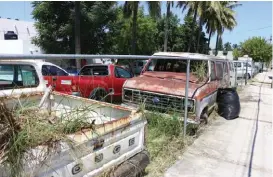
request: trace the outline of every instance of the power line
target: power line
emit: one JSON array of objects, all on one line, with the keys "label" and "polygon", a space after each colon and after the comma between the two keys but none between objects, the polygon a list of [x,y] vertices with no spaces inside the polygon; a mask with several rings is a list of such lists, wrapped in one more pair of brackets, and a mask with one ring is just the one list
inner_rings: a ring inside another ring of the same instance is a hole
[{"label": "power line", "polygon": [[272,25],[264,27],[254,29],[246,30],[247,31],[236,32],[233,34],[243,33],[247,32],[256,31],[268,28],[272,27]]},{"label": "power line", "polygon": [[272,27],[272,25],[271,25],[269,26],[268,26],[260,28],[249,30],[247,31],[252,31],[264,29]]}]

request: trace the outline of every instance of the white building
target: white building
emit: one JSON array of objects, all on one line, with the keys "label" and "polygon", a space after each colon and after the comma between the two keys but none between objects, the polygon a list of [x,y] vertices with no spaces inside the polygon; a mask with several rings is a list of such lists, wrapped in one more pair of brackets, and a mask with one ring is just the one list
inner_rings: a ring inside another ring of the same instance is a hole
[{"label": "white building", "polygon": [[[233,54],[233,52],[232,51],[228,51],[226,55],[224,55],[224,51],[218,51],[217,56],[223,58],[227,59],[232,60],[234,59]],[[209,55],[214,55],[214,53],[212,49],[210,52],[209,50]]]},{"label": "white building", "polygon": [[[0,54],[39,54],[43,53],[41,49],[33,44],[31,42],[32,37],[36,36],[37,32],[34,26],[34,22],[30,22],[22,21],[14,19],[8,19],[0,18]],[[5,40],[5,36],[8,32],[13,33],[17,35],[18,39],[9,40]]]}]

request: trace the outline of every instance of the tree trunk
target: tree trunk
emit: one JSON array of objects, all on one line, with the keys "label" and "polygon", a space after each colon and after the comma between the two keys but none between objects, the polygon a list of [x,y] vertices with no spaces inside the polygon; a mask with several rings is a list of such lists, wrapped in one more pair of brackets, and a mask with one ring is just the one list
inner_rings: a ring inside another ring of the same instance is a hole
[{"label": "tree trunk", "polygon": [[202,31],[202,28],[203,20],[200,16],[199,23],[199,29],[198,33],[197,46],[197,52],[201,52],[199,51],[200,47],[200,43],[199,45],[200,42],[200,39]]},{"label": "tree trunk", "polygon": [[[80,1],[75,1],[75,53],[77,54],[81,54],[81,50],[80,37],[80,9],[81,11],[80,6]],[[81,68],[81,61],[80,59],[76,59],[76,66],[78,72]]]},{"label": "tree trunk", "polygon": [[208,45],[208,51],[210,47],[209,48],[211,39],[212,33],[212,31],[209,32]]},{"label": "tree trunk", "polygon": [[[131,54],[134,55],[136,54],[136,43],[137,27],[137,22],[138,10],[138,6],[139,2],[138,1],[134,1],[133,4],[133,17],[132,28],[132,32],[131,49]],[[133,72],[134,60],[130,59],[132,60],[129,60],[128,65],[129,63],[129,69],[131,73],[136,74]]]},{"label": "tree trunk", "polygon": [[194,14],[193,21],[191,29],[192,29],[190,33],[190,40],[188,45],[188,49],[187,52],[190,52],[192,43],[194,38],[193,39],[194,35],[194,26],[196,22],[197,14],[197,7],[198,5],[196,1],[195,4],[196,2]]},{"label": "tree trunk", "polygon": [[133,15],[132,30],[132,39],[131,43],[132,41],[131,48],[132,46],[131,50],[131,54],[134,54],[132,55],[136,54],[136,39],[137,27],[137,23],[138,7],[138,1],[136,1],[134,2],[133,11]]},{"label": "tree trunk", "polygon": [[169,21],[170,13],[171,2],[167,1],[167,10],[166,14],[165,27],[164,42],[164,52],[167,52],[168,35],[169,26],[167,25],[169,25]]},{"label": "tree trunk", "polygon": [[216,42],[215,51],[215,56],[217,56],[218,50],[218,46],[219,36],[220,36],[218,32],[217,34]]}]

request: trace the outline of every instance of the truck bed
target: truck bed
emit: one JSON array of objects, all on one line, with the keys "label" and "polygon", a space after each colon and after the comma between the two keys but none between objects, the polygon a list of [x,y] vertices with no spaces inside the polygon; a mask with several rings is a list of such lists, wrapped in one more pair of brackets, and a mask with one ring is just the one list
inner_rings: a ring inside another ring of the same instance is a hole
[{"label": "truck bed", "polygon": [[[86,121],[93,125],[92,128],[85,128],[80,131],[67,135],[75,144],[73,152],[70,145],[65,142],[59,142],[59,146],[52,152],[48,154],[44,154],[42,145],[29,150],[26,154],[25,166],[24,170],[27,175],[34,176],[94,176],[111,167],[116,166],[138,153],[144,150],[143,144],[144,128],[147,122],[142,119],[141,114],[136,112],[131,109],[115,105],[74,96],[61,94],[57,92],[54,92],[45,102],[40,111],[49,111],[58,118],[67,121],[78,116],[86,118]],[[38,106],[43,93],[31,93],[33,94],[23,95],[15,97],[6,97],[2,98],[8,108],[13,109],[19,106],[28,107]],[[0,167],[0,176],[7,176],[5,172]],[[35,158],[28,158],[30,153],[35,154]],[[74,168],[78,169],[77,173],[73,173]],[[46,162],[42,159],[46,157]],[[51,105],[50,110],[48,105]]]}]

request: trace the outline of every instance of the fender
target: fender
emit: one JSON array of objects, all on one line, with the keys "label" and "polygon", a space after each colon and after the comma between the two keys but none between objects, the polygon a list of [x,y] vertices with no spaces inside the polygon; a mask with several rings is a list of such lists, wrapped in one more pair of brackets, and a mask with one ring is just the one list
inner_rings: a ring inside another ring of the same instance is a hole
[{"label": "fender", "polygon": [[199,100],[196,101],[196,117],[199,119],[203,110],[206,108],[208,108],[208,111],[212,110],[210,109],[213,108],[214,104],[210,105],[210,103],[216,103],[217,91],[217,90],[211,93],[211,94],[204,97],[201,101]]},{"label": "fender", "polygon": [[101,80],[97,80],[96,78],[91,78],[87,80],[83,80],[79,79],[78,84],[80,88],[81,92],[81,93],[85,98],[89,98],[91,94],[94,90],[94,89],[99,88],[103,89],[107,94],[108,90],[108,86],[107,83]]},{"label": "fender", "polygon": [[95,96],[96,92],[101,90],[102,91],[106,93],[107,95],[107,90],[106,92],[105,88],[99,87],[95,88],[91,91],[91,92],[89,96],[90,99],[94,94]]}]

